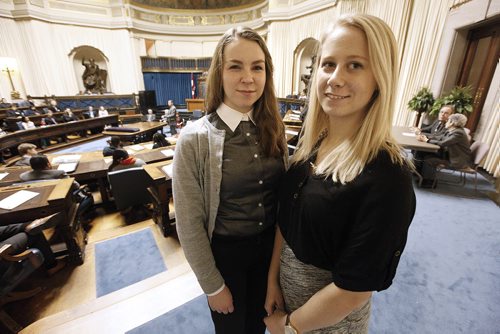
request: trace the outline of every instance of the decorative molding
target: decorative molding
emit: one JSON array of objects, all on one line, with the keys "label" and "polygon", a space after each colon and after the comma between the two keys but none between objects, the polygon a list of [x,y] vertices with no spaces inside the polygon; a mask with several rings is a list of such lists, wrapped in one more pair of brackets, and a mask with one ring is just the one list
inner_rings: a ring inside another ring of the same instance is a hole
[{"label": "decorative molding", "polygon": [[301,1],[295,0],[292,5],[273,6],[264,16],[266,22],[271,21],[287,21],[310,14],[322,11],[329,8],[337,6],[337,0],[325,0],[305,1]]}]

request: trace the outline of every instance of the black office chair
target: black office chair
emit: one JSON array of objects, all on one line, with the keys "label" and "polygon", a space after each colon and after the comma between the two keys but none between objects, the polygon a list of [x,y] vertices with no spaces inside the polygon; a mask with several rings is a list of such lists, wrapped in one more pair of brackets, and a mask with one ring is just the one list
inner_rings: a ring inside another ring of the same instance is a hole
[{"label": "black office chair", "polygon": [[147,188],[153,184],[151,179],[142,167],[136,167],[132,168],[114,171],[108,173],[108,177],[116,208],[121,211],[127,211],[134,207],[139,207],[152,202],[152,199],[147,189]]},{"label": "black office chair", "polygon": [[0,248],[0,323],[5,327],[8,332],[17,333],[23,329],[22,327],[3,310],[3,305],[15,301],[29,298],[41,291],[40,287],[28,291],[12,293],[12,290],[38,268],[43,264],[44,258],[41,252],[35,248],[31,248],[19,254],[11,254],[12,245],[6,244]]}]

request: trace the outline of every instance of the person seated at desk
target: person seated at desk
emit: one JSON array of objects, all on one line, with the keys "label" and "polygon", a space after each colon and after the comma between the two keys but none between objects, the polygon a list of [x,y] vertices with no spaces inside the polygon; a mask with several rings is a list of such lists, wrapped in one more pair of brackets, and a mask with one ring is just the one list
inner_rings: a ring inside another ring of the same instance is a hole
[{"label": "person seated at desk", "polygon": [[434,184],[435,174],[435,170],[438,165],[443,165],[446,167],[461,168],[470,167],[472,160],[472,156],[470,148],[470,143],[464,128],[467,121],[467,116],[460,114],[453,114],[448,119],[445,125],[446,132],[440,136],[436,136],[429,138],[425,135],[418,135],[417,140],[430,143],[435,144],[440,146],[440,151],[436,154],[428,153],[425,157],[423,163],[423,178],[422,187],[430,187]]},{"label": "person seated at desk", "polygon": [[30,161],[30,165],[32,170],[20,174],[20,179],[25,182],[30,181],[43,180],[58,179],[70,177],[62,170],[58,170],[52,169],[52,166],[48,159],[45,155],[40,154],[31,157]]},{"label": "person seated at desk", "polygon": [[93,106],[89,106],[87,111],[83,113],[85,119],[88,119],[97,117],[96,113],[93,109]]},{"label": "person seated at desk", "polygon": [[177,134],[181,131],[185,124],[184,125],[184,120],[181,118],[179,113],[176,113],[176,120],[175,118],[176,125],[176,129],[174,133],[171,134],[173,135]]},{"label": "person seated at desk", "polygon": [[148,122],[150,122],[155,121],[156,117],[156,116],[157,115],[153,114],[153,110],[152,109],[148,109],[146,114],[143,119]]},{"label": "person seated at desk", "polygon": [[1,98],[0,101],[0,108],[9,108],[11,107],[11,103],[8,103],[6,99],[5,98]]},{"label": "person seated at desk", "polygon": [[50,102],[50,106],[47,108],[51,111],[57,113],[63,111],[58,107],[57,102],[57,101],[53,99],[51,99]]},{"label": "person seated at desk", "polygon": [[72,112],[70,108],[66,108],[62,117],[64,122],[70,122],[77,121],[79,120],[77,116]]},{"label": "person seated at desk", "polygon": [[113,153],[113,160],[111,164],[108,169],[109,172],[113,171],[126,169],[136,167],[140,167],[146,164],[143,160],[135,158],[129,155],[126,150],[121,148],[117,148]]},{"label": "person seated at desk", "polygon": [[36,149],[37,147],[36,145],[29,143],[21,143],[17,148],[18,152],[21,157],[14,165],[15,166],[30,166],[30,161],[31,157],[37,155],[38,153]]},{"label": "person seated at desk", "polygon": [[58,123],[54,116],[53,117],[53,112],[50,110],[49,110],[46,116],[42,120],[45,126],[46,125],[54,125],[58,124]]},{"label": "person seated at desk", "polygon": [[25,116],[22,117],[21,125],[24,130],[36,128],[35,124],[31,121],[30,121],[29,117]]},{"label": "person seated at desk", "polygon": [[152,138],[153,142],[153,147],[151,148],[155,149],[156,148],[169,146],[169,144],[164,135],[158,132],[154,134]]},{"label": "person seated at desk", "polygon": [[[47,224],[52,220],[59,219],[58,214],[54,214],[46,217],[37,219],[31,222],[5,225],[6,226],[0,226],[0,248],[8,244],[12,245],[11,254],[20,254],[28,248],[36,248],[43,254],[44,260],[44,266],[49,276],[51,276],[65,267],[66,263],[62,261],[58,261],[53,253],[49,244],[42,231],[37,232],[33,232],[36,227]],[[0,261],[0,275],[4,274],[9,268],[6,264]]]},{"label": "person seated at desk", "polygon": [[98,116],[101,117],[109,116],[109,114],[107,110],[102,106],[99,107]]},{"label": "person seated at desk", "polygon": [[104,155],[102,156],[112,156],[114,151],[117,149],[121,148],[124,146],[121,144],[121,140],[119,136],[112,136],[110,140],[108,142],[109,146],[106,146],[103,150],[102,154]]},{"label": "person seated at desk", "polygon": [[435,136],[440,136],[446,132],[446,128],[445,126],[449,118],[454,112],[454,106],[450,105],[445,105],[440,108],[438,119],[431,124],[420,129],[415,127],[414,130],[417,135],[422,134],[426,135],[429,139]]},{"label": "person seated at desk", "polygon": [[13,104],[15,103],[11,104],[11,110],[8,110],[6,114],[8,118],[9,117],[16,117],[23,116],[23,112],[19,110],[18,109],[17,104]]},{"label": "person seated at desk", "polygon": [[32,116],[41,114],[37,111],[37,110],[35,106],[30,106],[30,108],[24,111],[24,115],[27,116]]}]

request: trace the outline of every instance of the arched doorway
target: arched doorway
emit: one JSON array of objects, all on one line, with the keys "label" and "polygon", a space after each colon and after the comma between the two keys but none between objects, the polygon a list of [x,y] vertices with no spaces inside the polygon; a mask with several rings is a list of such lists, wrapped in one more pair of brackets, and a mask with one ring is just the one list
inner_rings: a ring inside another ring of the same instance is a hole
[{"label": "arched doorway", "polygon": [[303,79],[308,76],[312,73],[312,58],[316,55],[317,49],[319,45],[319,41],[313,38],[308,38],[301,41],[298,45],[294,51],[294,69],[292,89],[294,95],[305,95],[306,89],[306,83]]}]

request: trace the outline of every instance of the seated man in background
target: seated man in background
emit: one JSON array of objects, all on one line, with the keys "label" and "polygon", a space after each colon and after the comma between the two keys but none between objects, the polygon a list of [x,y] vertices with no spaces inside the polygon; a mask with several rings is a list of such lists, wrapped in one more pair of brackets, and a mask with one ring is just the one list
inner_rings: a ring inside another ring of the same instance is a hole
[{"label": "seated man in background", "polygon": [[445,133],[446,129],[445,125],[449,118],[454,112],[454,106],[450,105],[445,105],[441,107],[439,112],[438,119],[431,124],[420,129],[416,128],[415,131],[417,135],[421,133],[425,135],[429,138],[431,138],[435,136],[439,136]]},{"label": "seated man in background", "polygon": [[23,113],[19,110],[18,109],[17,104],[13,103],[12,105],[11,103],[11,110],[8,110],[6,114],[8,118],[9,117],[16,117],[23,116]]},{"label": "seated man in background", "polygon": [[49,110],[46,117],[43,118],[43,123],[46,125],[53,125],[58,124],[58,123],[54,116],[52,111]]},{"label": "seated man in background", "polygon": [[467,121],[467,117],[461,114],[453,114],[448,119],[445,125],[446,132],[440,136],[435,136],[432,138],[422,135],[417,136],[417,140],[434,144],[441,146],[438,154],[427,153],[424,159],[423,170],[423,187],[428,187],[433,186],[436,172],[435,170],[438,165],[442,165],[447,167],[460,168],[470,167],[472,160],[472,156],[470,148],[470,143],[464,128]]},{"label": "seated man in background", "polygon": [[63,117],[62,117],[64,122],[68,122],[77,121],[79,120],[77,116],[72,112],[70,108],[66,108],[64,111]]},{"label": "seated man in background", "polygon": [[[12,246],[10,254],[20,254],[28,248],[38,248],[44,257],[44,266],[46,269],[49,276],[51,276],[65,267],[65,262],[57,260],[51,249],[49,244],[42,231],[37,228],[41,225],[49,224],[51,220],[55,220],[59,219],[58,214],[54,214],[49,216],[35,220],[29,223],[23,223],[0,226],[0,248],[8,244]],[[8,269],[8,265],[0,261],[0,274],[5,273]]]},{"label": "seated man in background", "polygon": [[57,102],[56,100],[52,99],[50,101],[50,106],[47,108],[51,111],[57,113],[57,112],[61,112],[62,110],[58,107]]},{"label": "seated man in background", "polygon": [[113,163],[109,166],[108,170],[109,172],[113,171],[120,170],[137,167],[140,167],[146,164],[143,160],[130,156],[126,150],[121,148],[117,148],[113,153]]},{"label": "seated man in background", "polygon": [[153,114],[153,110],[152,109],[148,109],[147,112],[147,114],[143,117],[144,121],[151,122],[155,120],[157,115]]},{"label": "seated man in background", "polygon": [[[52,111],[50,110],[49,110],[46,117],[42,119],[42,124],[45,125],[49,126],[50,125],[54,125],[59,124],[55,117],[54,116]],[[65,134],[61,134],[63,135],[60,135],[60,139],[61,140],[57,139],[58,142],[63,141],[68,142],[68,139],[66,135]]]},{"label": "seated man in background", "polygon": [[117,149],[122,148],[121,140],[120,137],[116,136],[112,136],[110,140],[108,142],[109,146],[106,146],[103,150],[103,156],[112,156],[114,151]]},{"label": "seated man in background", "polygon": [[1,98],[0,101],[0,108],[9,108],[11,107],[11,103],[7,102],[8,101],[4,98]]},{"label": "seated man in background", "polygon": [[47,157],[44,155],[39,154],[31,157],[30,161],[30,165],[32,170],[20,174],[20,179],[23,181],[45,180],[66,178],[69,177],[64,171],[60,170],[56,170],[52,169],[52,166]]},{"label": "seated man in background", "polygon": [[36,145],[29,143],[22,143],[17,147],[19,154],[22,157],[13,165],[18,166],[30,166],[30,161],[31,157],[37,155],[38,153],[36,149]]},{"label": "seated man in background", "polygon": [[89,106],[87,111],[83,113],[85,119],[93,118],[97,117],[96,113],[93,109],[93,106]]},{"label": "seated man in background", "polygon": [[37,110],[35,106],[30,106],[30,108],[24,111],[24,115],[27,116],[32,116],[41,114],[37,111]]}]

